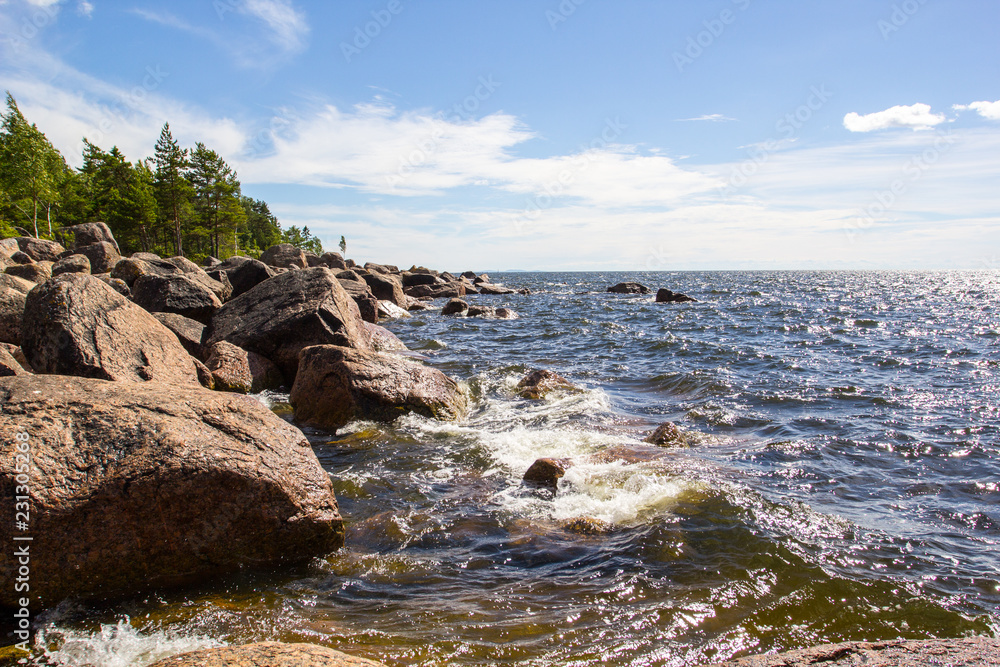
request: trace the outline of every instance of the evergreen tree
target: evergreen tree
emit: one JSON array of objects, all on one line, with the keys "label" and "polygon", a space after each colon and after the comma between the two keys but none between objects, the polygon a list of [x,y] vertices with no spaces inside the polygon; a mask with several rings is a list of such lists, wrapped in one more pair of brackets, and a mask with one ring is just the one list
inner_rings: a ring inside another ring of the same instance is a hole
[{"label": "evergreen tree", "polygon": [[282,242],[291,244],[304,250],[320,255],[324,252],[321,241],[316,237],[312,235],[307,226],[304,226],[301,230],[295,226],[291,226],[282,233]]},{"label": "evergreen tree", "polygon": [[243,196],[240,201],[246,216],[245,231],[241,236],[241,246],[249,255],[258,256],[264,250],[282,242],[282,231],[276,218],[270,211],[266,202]]},{"label": "evergreen tree", "polygon": [[222,257],[222,236],[233,235],[235,247],[238,239],[238,228],[247,219],[240,202],[240,184],[234,171],[215,151],[207,148],[204,143],[198,142],[191,155],[188,178],[193,188],[195,205],[201,226],[209,231],[212,244],[211,251],[214,256]]},{"label": "evergreen tree", "polygon": [[168,123],[165,123],[155,147],[154,161],[155,165],[154,186],[155,196],[160,208],[160,215],[171,223],[173,232],[176,255],[183,255],[183,220],[185,211],[192,196],[192,189],[185,177],[186,170],[190,166],[187,149],[181,149],[177,141],[173,139]]},{"label": "evergreen tree", "polygon": [[126,160],[124,155],[114,146],[110,152],[105,152],[85,139],[84,162],[81,172],[86,178],[89,203],[89,218],[103,220],[108,225],[122,249],[151,251],[151,227],[155,223],[157,211],[153,185],[154,176],[148,165],[141,162],[134,165]]},{"label": "evergreen tree", "polygon": [[67,167],[61,155],[35,125],[29,124],[20,111],[13,96],[7,91],[6,100],[7,111],[2,116],[0,127],[0,188],[3,192],[0,202],[7,208],[7,216],[14,221],[30,223],[36,238],[40,236],[38,226],[39,214],[44,213],[48,228],[48,236],[53,237],[53,209],[57,206],[59,199],[58,185]]}]

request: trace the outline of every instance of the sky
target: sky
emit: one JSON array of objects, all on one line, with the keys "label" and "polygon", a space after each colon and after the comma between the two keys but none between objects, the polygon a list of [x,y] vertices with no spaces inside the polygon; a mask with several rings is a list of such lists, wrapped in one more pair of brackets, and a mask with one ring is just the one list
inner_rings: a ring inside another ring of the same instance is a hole
[{"label": "sky", "polygon": [[133,161],[149,157],[165,121],[183,146],[203,141],[236,168],[245,194],[267,201],[283,226],[306,225],[333,251],[343,235],[355,260],[462,270],[1000,269],[1000,4],[994,0],[441,0],[114,0],[0,0],[0,89],[7,90],[72,165],[80,166],[83,137],[107,150],[116,145]]}]

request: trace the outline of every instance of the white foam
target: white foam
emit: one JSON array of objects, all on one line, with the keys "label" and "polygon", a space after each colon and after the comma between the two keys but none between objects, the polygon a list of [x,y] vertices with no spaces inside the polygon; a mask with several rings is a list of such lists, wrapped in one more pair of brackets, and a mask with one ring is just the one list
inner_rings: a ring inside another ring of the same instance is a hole
[{"label": "white foam", "polygon": [[47,664],[68,667],[142,667],[167,657],[191,651],[222,646],[221,642],[202,635],[182,635],[172,632],[160,630],[144,633],[133,627],[126,618],[115,624],[103,624],[98,632],[92,632],[62,628],[54,624],[38,632],[35,639],[36,648],[42,651]]}]

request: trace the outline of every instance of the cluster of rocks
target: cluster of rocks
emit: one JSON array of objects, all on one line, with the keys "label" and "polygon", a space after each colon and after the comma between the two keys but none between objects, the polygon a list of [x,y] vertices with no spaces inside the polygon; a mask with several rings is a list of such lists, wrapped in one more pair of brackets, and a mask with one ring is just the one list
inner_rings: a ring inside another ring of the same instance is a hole
[{"label": "cluster of rocks", "polygon": [[[622,282],[607,288],[607,293],[622,294],[649,294],[652,292],[651,288],[636,282]],[[675,303],[696,302],[696,299],[681,293],[672,291],[666,288],[662,288],[657,291],[655,299],[655,303]]]},{"label": "cluster of rocks", "polygon": [[[456,381],[411,359],[388,353],[406,346],[378,323],[380,317],[403,316],[423,301],[404,292],[407,275],[426,275],[446,286],[464,289],[468,278],[455,279],[369,264],[361,267],[333,252],[317,257],[287,244],[268,249],[259,260],[235,257],[198,266],[183,257],[162,258],[145,252],[123,257],[109,229],[102,222],[70,227],[76,241],[69,250],[54,242],[24,237],[0,240],[0,428],[6,433],[24,432],[30,440],[32,465],[25,485],[8,457],[0,465],[0,496],[13,497],[16,486],[27,487],[33,512],[32,605],[44,609],[69,596],[111,598],[147,589],[184,584],[233,569],[304,560],[333,551],[343,543],[344,529],[331,483],[301,431],[244,393],[290,386],[296,421],[334,429],[353,419],[389,420],[410,411],[441,419],[458,419],[466,410],[465,394]],[[0,606],[15,606],[13,554],[0,554]],[[13,504],[0,507],[0,520],[14,526]]]}]

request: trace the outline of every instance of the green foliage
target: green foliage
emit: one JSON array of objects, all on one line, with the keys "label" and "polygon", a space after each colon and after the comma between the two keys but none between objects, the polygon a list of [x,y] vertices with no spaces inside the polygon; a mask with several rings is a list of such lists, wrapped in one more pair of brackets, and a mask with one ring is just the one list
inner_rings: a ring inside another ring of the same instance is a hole
[{"label": "green foliage", "polygon": [[270,211],[266,202],[244,196],[239,200],[246,216],[246,222],[240,235],[241,249],[247,254],[257,258],[265,250],[272,246],[283,242],[283,235],[277,219]]},{"label": "green foliage", "polygon": [[173,230],[174,250],[177,255],[183,255],[183,233],[190,201],[194,193],[184,174],[190,165],[187,149],[181,149],[177,141],[173,139],[168,123],[165,123],[155,147],[154,158],[155,167],[154,190],[159,207],[159,216],[161,221],[169,222]]},{"label": "green foliage", "polygon": [[235,173],[217,153],[199,142],[191,155],[189,172],[187,176],[193,190],[196,215],[201,227],[209,231],[209,237],[213,254],[220,259],[223,254],[223,239],[232,239],[232,254],[237,253],[236,242],[239,237],[238,231],[241,226],[245,226],[247,217],[240,201],[240,184]]},{"label": "green foliage", "polygon": [[84,162],[81,172],[85,179],[89,202],[88,212],[90,218],[104,221],[112,231],[123,252],[152,251],[151,230],[156,221],[157,215],[156,201],[153,192],[154,175],[147,165],[140,162],[134,165],[126,160],[123,154],[114,146],[110,152],[105,152],[85,139]]},{"label": "green foliage", "polygon": [[346,238],[342,235],[340,239],[339,246],[341,253],[346,256],[347,249],[347,245]]},{"label": "green foliage", "polygon": [[282,242],[291,244],[304,250],[312,252],[318,255],[323,254],[323,247],[321,241],[316,237],[312,235],[307,226],[304,226],[301,230],[295,226],[291,226],[282,233]]}]

